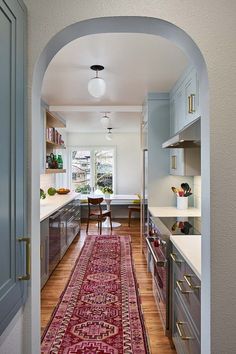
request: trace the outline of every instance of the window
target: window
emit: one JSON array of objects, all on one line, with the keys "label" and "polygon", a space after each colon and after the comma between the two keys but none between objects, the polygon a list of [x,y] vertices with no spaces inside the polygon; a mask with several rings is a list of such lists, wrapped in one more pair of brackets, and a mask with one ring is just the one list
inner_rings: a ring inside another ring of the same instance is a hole
[{"label": "window", "polygon": [[110,187],[115,191],[114,174],[114,160],[115,162],[114,153],[114,148],[97,148],[73,148],[71,152],[71,187],[72,189],[84,194],[87,194],[94,191],[99,193],[101,188],[106,186]]}]

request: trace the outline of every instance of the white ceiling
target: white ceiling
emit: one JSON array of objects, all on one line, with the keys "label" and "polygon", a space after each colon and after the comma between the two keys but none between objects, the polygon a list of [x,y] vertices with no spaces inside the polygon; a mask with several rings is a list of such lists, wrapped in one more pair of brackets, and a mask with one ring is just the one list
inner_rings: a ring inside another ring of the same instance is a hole
[{"label": "white ceiling", "polygon": [[[170,42],[161,37],[143,34],[121,34],[101,34],[86,36],[73,41],[66,46],[53,58],[45,74],[42,90],[42,99],[49,105],[76,105],[97,106],[142,105],[145,95],[149,92],[168,92],[183,72],[188,64],[187,58],[182,51]],[[101,107],[97,112],[58,112],[67,122],[67,131],[80,132],[104,132],[104,127],[99,123],[104,111]],[[138,132],[140,120],[140,113],[126,113],[114,112],[108,115],[111,119],[110,127],[114,128],[113,133],[130,132]],[[98,74],[106,81],[107,88],[105,95],[100,99],[96,99],[90,96],[87,89],[88,80],[94,76],[94,71],[90,70],[90,66],[95,64],[103,65],[105,69]]]}]

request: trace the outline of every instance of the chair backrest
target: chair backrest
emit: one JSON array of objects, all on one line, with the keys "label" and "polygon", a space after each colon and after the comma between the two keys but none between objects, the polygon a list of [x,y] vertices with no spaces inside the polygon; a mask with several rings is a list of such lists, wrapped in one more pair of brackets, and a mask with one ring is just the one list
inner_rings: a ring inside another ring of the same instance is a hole
[{"label": "chair backrest", "polygon": [[95,209],[97,206],[97,209],[99,209],[101,215],[102,213],[101,203],[102,203],[104,199],[103,197],[95,198],[88,197],[88,211],[90,215],[91,209],[91,208]]}]

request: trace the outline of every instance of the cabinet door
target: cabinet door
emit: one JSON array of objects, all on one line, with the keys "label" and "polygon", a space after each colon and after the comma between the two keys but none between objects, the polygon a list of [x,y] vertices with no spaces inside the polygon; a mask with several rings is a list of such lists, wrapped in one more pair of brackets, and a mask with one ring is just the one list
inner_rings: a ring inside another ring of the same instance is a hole
[{"label": "cabinet door", "polygon": [[175,122],[175,107],[174,102],[175,104],[174,98],[173,96],[170,100],[170,136],[172,136],[176,133]]},{"label": "cabinet door", "polygon": [[175,110],[176,110],[175,116],[176,124],[176,132],[181,130],[183,128],[185,121],[185,106],[184,91],[184,87],[182,84],[181,86],[176,93],[175,98],[175,102],[176,106]]},{"label": "cabinet door", "polygon": [[172,338],[176,348],[177,354],[201,354],[200,342],[198,337],[193,326],[192,322],[187,313],[176,291],[174,291],[173,298],[173,319]]},{"label": "cabinet door", "polygon": [[199,116],[199,100],[198,87],[198,83],[197,74],[195,69],[192,69],[190,73],[185,81],[185,120],[184,125],[187,125]]},{"label": "cabinet door", "polygon": [[26,120],[24,119],[25,109],[24,105],[25,95],[24,66],[24,26],[25,19],[23,10],[17,1],[6,0],[4,1],[0,0],[0,46],[1,54],[0,77],[0,105],[1,109],[0,120],[0,139],[3,150],[1,156],[0,181],[0,267],[0,312],[1,316],[0,327],[0,334],[1,334],[22,305],[26,298],[27,280],[29,276],[24,277],[27,272],[26,265],[30,264],[26,260],[26,255],[30,255],[26,251],[26,243],[27,239],[22,239],[26,234],[26,181],[26,148],[25,144],[26,138]]},{"label": "cabinet door", "polygon": [[48,218],[46,219],[40,223],[40,250],[41,268],[41,288],[43,287],[47,280],[49,276],[49,220]]}]

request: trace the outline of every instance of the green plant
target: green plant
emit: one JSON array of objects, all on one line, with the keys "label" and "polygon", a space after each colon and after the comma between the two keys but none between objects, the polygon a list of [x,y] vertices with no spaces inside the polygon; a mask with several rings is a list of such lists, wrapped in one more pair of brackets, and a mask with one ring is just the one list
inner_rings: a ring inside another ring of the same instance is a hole
[{"label": "green plant", "polygon": [[45,199],[46,198],[46,194],[43,189],[40,188],[40,199]]},{"label": "green plant", "polygon": [[102,192],[102,193],[107,194],[113,194],[113,191],[111,187],[102,187],[100,188]]},{"label": "green plant", "polygon": [[88,194],[91,192],[91,186],[90,188],[89,184],[85,184],[87,185],[82,185],[78,186],[75,190],[77,193]]}]

